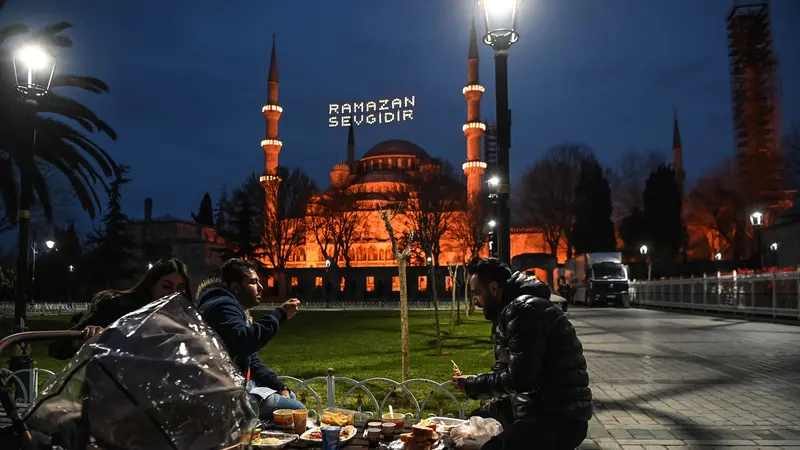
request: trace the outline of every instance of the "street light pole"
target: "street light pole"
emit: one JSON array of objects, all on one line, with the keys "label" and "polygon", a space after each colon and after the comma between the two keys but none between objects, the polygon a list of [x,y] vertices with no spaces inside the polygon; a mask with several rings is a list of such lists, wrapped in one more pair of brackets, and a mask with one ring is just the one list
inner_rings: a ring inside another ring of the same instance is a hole
[{"label": "street light pole", "polygon": [[750,216],[750,221],[754,229],[756,236],[758,269],[763,269],[763,261],[762,240],[762,236],[761,229],[763,225],[764,219],[764,214],[759,211],[754,211]]},{"label": "street light pole", "polygon": [[497,224],[496,231],[497,253],[500,260],[508,264],[511,262],[510,250],[510,212],[509,208],[510,188],[510,125],[511,127],[508,93],[508,52],[512,44],[516,42],[519,38],[516,28],[516,23],[518,0],[479,0],[479,6],[483,9],[486,32],[483,42],[494,50],[495,64],[496,91],[497,139],[497,148],[498,168],[500,172],[500,178],[497,188],[498,199],[496,216]]}]

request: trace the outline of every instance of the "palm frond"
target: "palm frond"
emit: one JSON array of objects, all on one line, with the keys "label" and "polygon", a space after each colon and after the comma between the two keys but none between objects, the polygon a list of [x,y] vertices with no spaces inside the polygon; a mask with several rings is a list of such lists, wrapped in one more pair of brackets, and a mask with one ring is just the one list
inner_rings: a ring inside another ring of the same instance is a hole
[{"label": "palm frond", "polygon": [[104,81],[94,77],[83,76],[70,74],[58,74],[53,77],[51,85],[53,87],[75,87],[94,93],[105,93],[109,92],[109,86]]},{"label": "palm frond", "polygon": [[61,115],[74,121],[81,125],[85,130],[93,133],[98,132],[104,133],[113,140],[117,140],[117,134],[111,127],[88,108],[75,100],[65,97],[51,91],[50,93],[40,100],[38,111],[42,113],[53,113]]},{"label": "palm frond", "polygon": [[33,39],[39,42],[46,47],[67,48],[72,47],[73,41],[69,37],[59,34],[60,33],[68,29],[72,28],[72,24],[66,21],[62,21],[54,24],[47,25],[33,32]]},{"label": "palm frond", "polygon": [[29,27],[23,24],[14,24],[7,26],[0,29],[0,45],[10,38],[23,34],[27,33],[29,31]]}]

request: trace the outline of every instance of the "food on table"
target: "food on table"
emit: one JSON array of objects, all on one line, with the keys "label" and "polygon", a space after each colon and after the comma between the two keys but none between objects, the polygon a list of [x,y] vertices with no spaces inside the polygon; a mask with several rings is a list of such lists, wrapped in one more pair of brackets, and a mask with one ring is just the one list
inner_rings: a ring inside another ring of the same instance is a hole
[{"label": "food on table", "polygon": [[418,425],[413,425],[411,433],[405,433],[400,435],[400,439],[404,444],[404,450],[429,450],[439,440],[440,436],[431,428],[427,426]]},{"label": "food on table", "polygon": [[354,424],[354,416],[355,415],[337,411],[324,411],[320,419],[320,423],[324,426],[327,425],[334,426],[338,426],[342,427]]},{"label": "food on table", "polygon": [[457,424],[445,422],[445,421],[434,419],[422,419],[418,424],[418,425],[431,428],[440,433],[449,433]]},{"label": "food on table", "polygon": [[461,370],[459,368],[456,363],[452,360],[451,361],[451,362],[453,366],[453,376],[456,377],[461,376],[462,374]]},{"label": "food on table", "polygon": [[254,444],[269,445],[278,445],[282,443],[280,439],[272,437],[269,437],[265,438],[259,439],[260,442],[253,442]]},{"label": "food on table", "polygon": [[[305,439],[317,441],[322,441],[322,432],[321,428],[315,428],[308,431],[302,435],[302,438]],[[343,426],[340,432],[340,440],[344,441],[352,438],[356,433],[356,429],[353,425]]]}]

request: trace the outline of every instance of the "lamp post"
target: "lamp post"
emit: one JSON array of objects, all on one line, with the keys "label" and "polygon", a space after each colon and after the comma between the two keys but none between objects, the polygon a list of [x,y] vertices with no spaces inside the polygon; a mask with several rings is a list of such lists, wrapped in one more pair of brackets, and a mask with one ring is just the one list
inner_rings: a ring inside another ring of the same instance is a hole
[{"label": "lamp post", "polygon": [[489,238],[488,242],[489,246],[489,257],[498,257],[497,252],[497,244],[496,246],[497,239],[497,235],[496,231],[497,225],[497,221],[491,218],[487,223]]},{"label": "lamp post", "polygon": [[756,235],[757,245],[757,249],[758,265],[759,269],[763,269],[763,256],[761,238],[761,229],[763,225],[764,215],[759,211],[754,211],[750,216],[750,221]]},{"label": "lamp post", "polygon": [[650,282],[652,278],[652,265],[651,260],[648,254],[648,250],[649,250],[647,245],[642,245],[640,248],[640,254],[644,256],[646,260],[648,268],[648,274],[647,278]]},{"label": "lamp post", "polygon": [[[32,257],[31,267],[30,288],[31,292],[29,296],[30,301],[33,302],[36,300],[36,287],[35,283],[36,275],[36,262],[39,251],[38,243],[35,237],[35,233],[32,233],[33,237],[31,245]],[[55,248],[55,241],[51,240],[47,240],[45,243],[46,250],[50,251]]]},{"label": "lamp post", "polygon": [[20,193],[18,215],[18,252],[16,272],[16,288],[14,332],[20,332],[25,330],[25,325],[28,296],[29,266],[28,262],[30,243],[30,211],[33,201],[33,188],[30,178],[30,174],[34,161],[33,153],[36,145],[35,116],[39,98],[47,94],[55,69],[55,58],[40,47],[33,45],[26,45],[13,54],[13,63],[16,81],[16,87],[20,95],[20,102],[22,109],[22,115],[31,128],[31,151],[19,166],[20,172]]},{"label": "lamp post", "polygon": [[496,86],[497,144],[498,166],[500,173],[496,182],[498,196],[497,227],[497,254],[503,262],[510,264],[510,213],[509,209],[510,179],[509,155],[510,151],[510,112],[508,104],[508,52],[510,48],[519,38],[516,28],[517,9],[519,0],[478,0],[479,7],[483,10],[485,28],[486,32],[483,42],[494,49]]}]

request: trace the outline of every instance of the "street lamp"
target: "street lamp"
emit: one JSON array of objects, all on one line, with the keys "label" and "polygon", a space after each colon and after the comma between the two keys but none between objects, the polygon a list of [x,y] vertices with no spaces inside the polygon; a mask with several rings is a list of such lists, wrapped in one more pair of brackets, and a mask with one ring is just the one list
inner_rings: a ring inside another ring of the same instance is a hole
[{"label": "street lamp", "polygon": [[511,144],[510,127],[510,113],[508,105],[508,52],[510,48],[519,38],[516,28],[517,12],[519,0],[478,0],[478,5],[483,11],[485,28],[484,43],[494,50],[495,63],[497,128],[497,165],[501,172],[497,181],[498,209],[497,253],[503,262],[510,264],[510,212],[508,207],[510,191],[510,177],[509,156]]},{"label": "street lamp", "polygon": [[761,229],[763,225],[764,215],[760,211],[756,211],[751,214],[749,218],[755,232],[757,241],[757,250],[758,262],[759,268],[763,268],[763,257],[761,239]]},{"label": "street lamp", "polygon": [[490,220],[488,223],[488,226],[491,228],[495,228],[497,224],[498,223],[494,220]]},{"label": "street lamp", "polygon": [[778,249],[778,243],[776,242],[772,242],[774,243],[771,243],[769,248],[770,248],[771,251],[776,252]]},{"label": "street lamp", "polygon": [[718,252],[714,255],[714,259],[717,261],[720,261],[722,258],[722,254],[719,252]]},{"label": "street lamp", "polygon": [[487,184],[492,187],[496,187],[498,186],[500,182],[500,178],[499,177],[495,175],[496,176],[492,176],[487,180]]},{"label": "street lamp", "polygon": [[55,244],[56,243],[52,240],[47,240],[45,243],[46,247],[51,250],[54,248]]},{"label": "street lamp", "polygon": [[147,268],[148,266],[148,270],[151,270],[153,268],[153,264],[152,263],[148,263]]},{"label": "street lamp", "polygon": [[641,255],[642,254],[645,258],[647,263],[648,269],[648,280],[649,282],[652,278],[652,263],[651,259],[648,255],[649,250],[647,245],[642,245],[639,250]]},{"label": "street lamp", "polygon": [[[35,108],[38,104],[36,99],[46,94],[50,87],[56,65],[56,59],[39,46],[28,44],[13,53],[13,64],[17,89],[21,95],[21,104],[23,108],[23,117],[30,120],[31,128],[32,150],[36,145],[36,134],[33,128],[33,118],[35,114]],[[19,177],[20,189],[20,195],[18,208],[18,254],[16,272],[16,290],[14,332],[20,332],[25,330],[26,311],[29,293],[29,250],[31,243],[30,223],[31,211],[34,195],[30,175],[26,170],[22,170]],[[27,156],[31,162],[34,155],[29,151]]]}]

